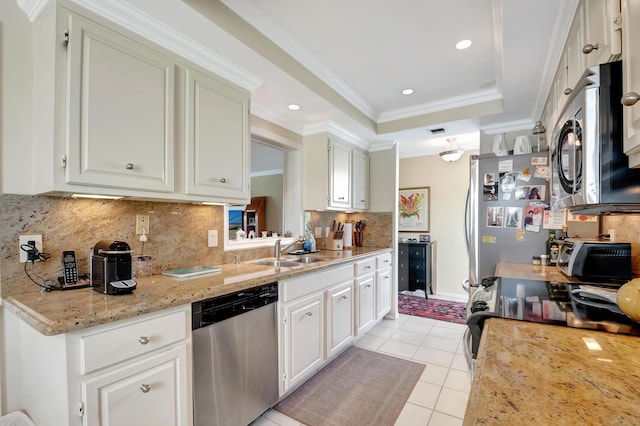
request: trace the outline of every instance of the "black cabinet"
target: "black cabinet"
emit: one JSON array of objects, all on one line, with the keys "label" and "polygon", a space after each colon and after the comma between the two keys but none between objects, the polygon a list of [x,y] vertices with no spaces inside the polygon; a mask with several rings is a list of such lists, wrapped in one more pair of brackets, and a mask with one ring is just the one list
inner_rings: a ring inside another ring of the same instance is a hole
[{"label": "black cabinet", "polygon": [[413,291],[420,289],[424,291],[426,296],[433,294],[431,286],[431,243],[398,243],[398,291],[406,290]]}]

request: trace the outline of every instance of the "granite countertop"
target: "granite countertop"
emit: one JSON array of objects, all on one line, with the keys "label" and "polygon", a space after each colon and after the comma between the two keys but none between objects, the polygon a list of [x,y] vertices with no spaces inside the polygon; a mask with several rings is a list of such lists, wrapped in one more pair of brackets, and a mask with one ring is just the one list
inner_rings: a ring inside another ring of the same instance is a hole
[{"label": "granite countertop", "polygon": [[360,258],[391,251],[391,248],[380,248],[364,247],[352,250],[336,251],[322,251],[314,255],[329,260],[308,264],[302,264],[294,268],[277,268],[270,266],[255,265],[252,261],[235,264],[220,265],[221,271],[217,273],[190,278],[174,278],[162,275],[136,278],[137,287],[131,294],[121,295],[104,295],[89,288],[47,292],[34,292],[11,296],[1,300],[4,307],[38,331],[44,335],[56,335],[118,320],[129,318],[156,311],[238,291],[309,272],[324,270]]},{"label": "granite countertop", "polygon": [[536,280],[558,282],[580,282],[577,278],[568,276],[561,272],[559,268],[555,266],[543,266],[527,264],[507,263],[500,263],[496,266],[495,275],[500,277],[520,279]]},{"label": "granite countertop", "polygon": [[640,338],[626,335],[503,319],[492,318],[485,322],[481,339],[475,373],[463,425],[488,424],[502,425],[509,424],[571,425],[580,424],[606,424],[611,425],[638,424],[640,412]]}]

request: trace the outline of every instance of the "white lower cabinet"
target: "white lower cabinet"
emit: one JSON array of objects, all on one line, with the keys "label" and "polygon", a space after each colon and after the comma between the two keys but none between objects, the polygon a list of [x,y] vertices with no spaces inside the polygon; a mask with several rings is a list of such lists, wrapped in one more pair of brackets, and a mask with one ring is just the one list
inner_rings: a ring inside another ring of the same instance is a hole
[{"label": "white lower cabinet", "polygon": [[364,332],[376,319],[375,304],[375,293],[376,295],[374,275],[370,275],[356,279],[357,299],[357,333],[359,334]]},{"label": "white lower cabinet", "polygon": [[187,388],[183,384],[186,377],[190,372],[186,370],[187,350],[186,345],[180,345],[168,351],[142,359],[134,363],[107,373],[94,375],[81,383],[85,413],[83,425],[123,425],[127,424],[172,425],[188,425],[185,413],[180,410],[185,404]]},{"label": "white lower cabinet", "polygon": [[393,276],[391,266],[392,253],[386,253],[381,255],[376,256],[376,318],[381,319],[391,310],[393,287]]},{"label": "white lower cabinet", "polygon": [[21,379],[23,408],[39,426],[88,426],[145,425],[192,426],[192,379],[190,305],[160,311],[64,334],[44,336],[22,321],[14,321],[20,332],[21,366],[8,366],[14,373],[19,368]]},{"label": "white lower cabinet", "polygon": [[350,344],[354,336],[354,304],[353,295],[354,291],[353,280],[348,281],[327,290],[327,359],[338,353]]},{"label": "white lower cabinet", "polygon": [[284,381],[287,389],[307,375],[321,364],[323,360],[324,328],[324,294],[320,292],[293,303],[287,304],[284,309],[285,320],[284,329],[284,340],[286,363]]}]

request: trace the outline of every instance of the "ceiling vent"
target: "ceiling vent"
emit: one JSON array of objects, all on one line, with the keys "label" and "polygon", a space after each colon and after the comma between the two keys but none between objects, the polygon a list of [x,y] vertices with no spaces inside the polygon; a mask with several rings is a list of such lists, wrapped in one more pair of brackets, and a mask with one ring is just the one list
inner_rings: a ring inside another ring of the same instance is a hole
[{"label": "ceiling vent", "polygon": [[433,135],[438,135],[446,132],[445,128],[436,128],[432,129],[428,129],[428,133],[429,132]]}]

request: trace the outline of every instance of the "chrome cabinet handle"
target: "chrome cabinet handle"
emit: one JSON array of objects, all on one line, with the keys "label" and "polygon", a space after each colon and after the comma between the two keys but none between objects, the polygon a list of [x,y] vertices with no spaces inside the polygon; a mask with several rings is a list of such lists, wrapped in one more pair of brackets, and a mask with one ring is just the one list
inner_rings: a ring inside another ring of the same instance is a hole
[{"label": "chrome cabinet handle", "polygon": [[135,167],[136,166],[132,163],[127,163],[125,167],[126,167],[126,170],[133,170]]},{"label": "chrome cabinet handle", "polygon": [[222,177],[224,178],[220,178],[219,181],[221,183],[225,183],[227,182],[226,178]]},{"label": "chrome cabinet handle", "polygon": [[585,54],[589,54],[595,50],[599,50],[598,49],[599,46],[597,42],[595,45],[590,44],[586,44],[582,49],[582,53]]},{"label": "chrome cabinet handle", "polygon": [[371,266],[365,266],[365,270],[371,269]]},{"label": "chrome cabinet handle", "polygon": [[150,385],[146,384],[142,384],[140,387],[140,390],[144,393],[148,393],[151,389]]},{"label": "chrome cabinet handle", "polygon": [[369,284],[365,286],[368,288],[371,288],[371,284]]},{"label": "chrome cabinet handle", "polygon": [[624,95],[621,99],[621,101],[622,105],[627,106],[632,106],[636,104],[640,99],[640,95],[638,93],[634,92],[629,92]]},{"label": "chrome cabinet handle", "polygon": [[343,300],[347,299],[347,296],[345,295],[344,294],[341,298],[341,300]]},{"label": "chrome cabinet handle", "polygon": [[563,92],[564,95],[570,95],[572,93],[572,89],[570,88],[566,88]]},{"label": "chrome cabinet handle", "polygon": [[339,200],[343,200],[346,198],[344,197],[338,197]]},{"label": "chrome cabinet handle", "polygon": [[149,343],[149,338],[146,336],[140,336],[138,340],[140,344],[145,345]]},{"label": "chrome cabinet handle", "polygon": [[306,316],[313,316],[313,313],[312,312],[308,312],[307,311]]}]

